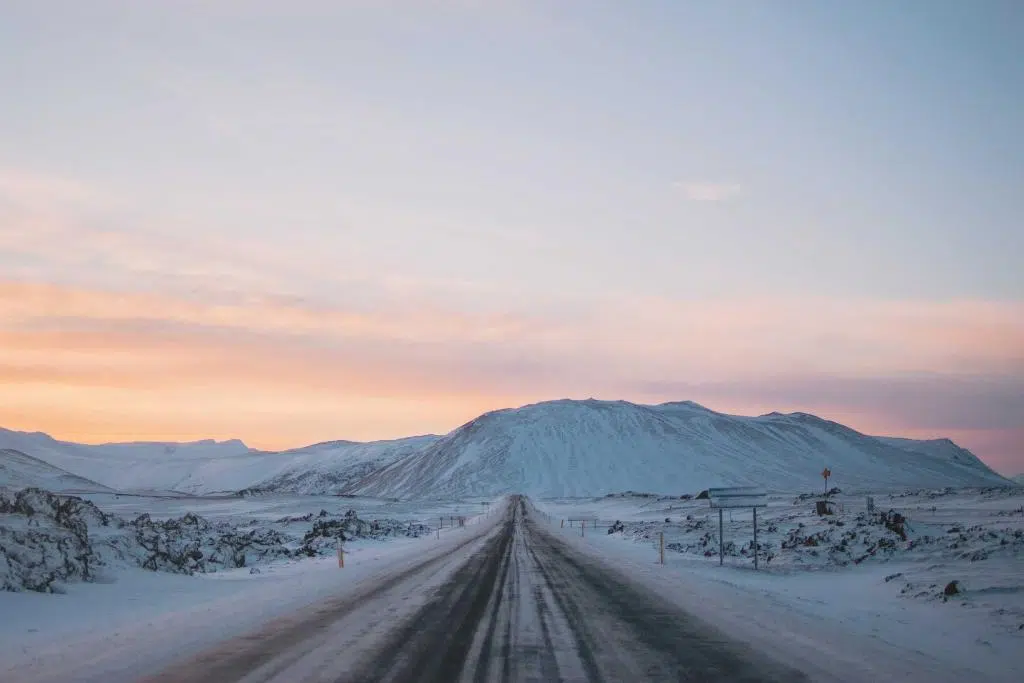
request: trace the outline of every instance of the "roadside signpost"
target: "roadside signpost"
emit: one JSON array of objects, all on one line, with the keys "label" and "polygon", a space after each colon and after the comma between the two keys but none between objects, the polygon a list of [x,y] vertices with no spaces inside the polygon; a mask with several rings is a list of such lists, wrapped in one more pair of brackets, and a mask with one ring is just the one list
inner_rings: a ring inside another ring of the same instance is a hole
[{"label": "roadside signpost", "polygon": [[831,475],[831,470],[827,467],[822,471],[822,475],[825,481],[825,495],[828,496],[828,479]]},{"label": "roadside signpost", "polygon": [[757,508],[767,506],[767,495],[765,489],[758,487],[729,487],[725,488],[712,488],[707,491],[711,509],[718,509],[719,515],[719,544],[720,566],[724,564],[723,509],[749,508],[753,508],[754,544],[754,568],[758,570],[757,531]]}]

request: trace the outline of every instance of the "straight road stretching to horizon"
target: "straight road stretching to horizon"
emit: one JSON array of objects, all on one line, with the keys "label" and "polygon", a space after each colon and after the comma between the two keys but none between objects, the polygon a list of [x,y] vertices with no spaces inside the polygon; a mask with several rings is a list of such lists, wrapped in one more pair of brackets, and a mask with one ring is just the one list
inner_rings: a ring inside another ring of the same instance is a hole
[{"label": "straight road stretching to horizon", "polygon": [[498,523],[468,534],[459,549],[391,575],[383,575],[377,584],[359,594],[322,602],[315,609],[265,624],[260,630],[225,642],[144,681],[148,683],[280,683],[288,682],[349,683],[458,683],[578,681],[672,681],[787,682],[808,680],[804,674],[781,665],[735,641],[628,580],[615,569],[585,559],[544,526],[524,497],[512,496]]}]

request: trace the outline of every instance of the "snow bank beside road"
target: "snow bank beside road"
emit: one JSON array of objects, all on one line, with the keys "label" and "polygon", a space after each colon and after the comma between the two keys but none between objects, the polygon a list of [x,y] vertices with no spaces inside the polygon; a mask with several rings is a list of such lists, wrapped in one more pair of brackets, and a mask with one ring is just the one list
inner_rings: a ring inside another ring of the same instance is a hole
[{"label": "snow bank beside road", "polygon": [[27,489],[14,493],[0,489],[0,589],[9,591],[28,590],[52,592],[65,583],[94,580],[102,568],[133,566],[156,571],[190,574],[253,566],[278,559],[333,555],[338,542],[359,539],[425,535],[432,531],[422,524],[385,519],[370,521],[361,519],[353,509],[341,516],[323,510],[296,518],[288,517],[272,522],[209,521],[191,512],[179,518],[154,520],[146,513],[129,520],[104,513],[94,504],[77,497],[57,495],[37,489]]},{"label": "snow bank beside road", "polygon": [[248,567],[192,576],[131,569],[120,570],[114,582],[69,584],[64,595],[0,592],[0,680],[27,683],[55,683],[72,680],[81,683],[129,683],[225,639],[246,633],[270,620],[299,610],[316,609],[320,601],[357,592],[380,581],[382,576],[401,571],[426,559],[454,553],[470,537],[488,532],[500,515],[468,518],[466,527],[445,528],[439,536],[403,537],[384,543],[365,538],[346,543],[345,569],[339,569],[334,556],[311,559],[282,559],[260,566],[260,574],[250,574]]}]

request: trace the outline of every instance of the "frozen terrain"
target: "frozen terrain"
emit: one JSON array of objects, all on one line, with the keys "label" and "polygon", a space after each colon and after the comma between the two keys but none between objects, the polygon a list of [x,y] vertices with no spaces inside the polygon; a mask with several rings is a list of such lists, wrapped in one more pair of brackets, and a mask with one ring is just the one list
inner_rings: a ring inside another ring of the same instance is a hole
[{"label": "frozen terrain", "polygon": [[1011,485],[970,453],[948,440],[922,441],[872,437],[807,414],[744,417],[721,414],[690,402],[645,406],[627,402],[587,401],[555,401],[485,414],[416,453],[353,484],[347,490],[364,495],[410,497],[485,495],[516,491],[536,497],[600,495],[625,490],[655,491],[665,493],[696,493],[709,486],[760,485],[781,491],[819,485],[821,469],[829,466],[847,489],[897,489],[909,486],[922,487]]},{"label": "frozen terrain", "polygon": [[[836,514],[818,517],[813,508],[820,495],[774,495],[759,513],[760,571],[752,571],[752,516],[749,510],[724,511],[725,567],[719,567],[718,517],[705,500],[684,500],[653,495],[631,494],[596,498],[538,501],[538,508],[550,516],[551,524],[597,554],[624,559],[668,588],[672,581],[684,581],[707,600],[708,608],[731,614],[735,628],[751,628],[751,639],[805,639],[821,651],[835,646],[837,657],[845,657],[853,641],[871,639],[886,647],[927,655],[931,663],[908,661],[903,679],[926,679],[930,667],[956,680],[1017,681],[1024,673],[1024,489],[919,490],[874,495],[875,514],[867,514],[865,496],[833,495]],[[597,517],[597,528],[580,529],[580,522],[563,522],[567,517]],[[658,565],[660,535],[664,534],[666,566]]]},{"label": "frozen terrain", "polygon": [[57,492],[111,491],[108,487],[72,473],[14,449],[0,449],[0,486],[6,486],[14,489],[38,487]]},{"label": "frozen terrain", "polygon": [[[487,512],[442,533],[382,543],[368,539],[349,542],[345,569],[338,568],[333,557],[274,560],[254,574],[243,568],[189,576],[126,569],[111,583],[67,585],[67,594],[0,593],[0,679],[32,683],[71,680],[100,683],[157,682],[307,681],[677,680],[685,674],[706,681],[841,681],[892,680],[929,682],[1018,681],[1024,671],[1024,630],[1020,630],[1020,548],[1014,540],[1022,525],[1021,491],[978,489],[876,495],[879,513],[902,510],[906,540],[857,564],[837,547],[849,526],[869,536],[869,544],[897,533],[879,522],[857,526],[864,511],[858,498],[838,496],[843,509],[827,520],[806,512],[814,497],[774,496],[765,516],[767,543],[779,542],[776,555],[760,572],[751,571],[748,555],[729,554],[725,567],[686,546],[704,533],[687,527],[707,514],[706,502],[635,495],[570,500],[494,502]],[[725,533],[739,548],[749,536],[749,521],[735,511]],[[596,515],[599,529],[564,526],[562,518]],[[674,545],[660,566],[654,536],[663,531]],[[819,545],[780,546],[796,530],[800,539],[819,538]],[[929,544],[921,538],[941,528],[949,538]],[[439,510],[406,508],[408,515],[439,516]],[[948,597],[942,589],[955,579],[961,588]]]},{"label": "frozen terrain", "polygon": [[[425,560],[449,557],[453,565],[465,558],[454,550],[463,546],[470,533],[483,528],[484,517],[469,517],[465,526],[449,526],[450,515],[467,506],[403,510],[408,521],[422,514],[424,521],[445,515],[445,528],[420,536],[391,535],[387,543],[378,538],[356,538],[345,541],[345,568],[340,570],[331,543],[325,556],[310,558],[284,557],[253,567],[244,567],[190,575],[149,571],[126,565],[108,567],[97,582],[64,584],[59,595],[27,591],[0,594],[0,680],[24,683],[55,683],[67,681],[114,683],[133,681],[218,642],[253,630],[272,619],[312,613],[328,601],[376,586],[383,571],[404,571]],[[276,511],[300,512],[294,501],[275,501]],[[233,518],[239,527],[245,527],[245,510]],[[290,523],[298,530],[312,527],[301,519]]]},{"label": "frozen terrain", "polygon": [[[718,413],[688,401],[647,407],[626,402],[562,400],[487,413],[442,437],[426,436],[367,443],[336,441],[280,452],[253,451],[239,441],[86,446],[58,441],[44,435],[0,430],[0,446],[103,486],[122,491],[158,491],[203,494],[240,491],[315,494],[339,493],[411,499],[493,496],[515,492],[538,497],[599,495],[624,490],[694,493],[710,486],[754,484],[782,491],[814,485],[822,468],[830,467],[847,490],[917,487],[1012,485],[968,452],[947,439],[924,441],[864,435],[839,424],[801,413],[743,417]],[[38,479],[22,465],[17,473],[0,468],[0,485],[46,487],[53,475],[40,472]],[[0,462],[11,460],[0,451]]]},{"label": "frozen terrain", "polygon": [[479,501],[453,502],[428,508],[415,508],[385,501],[332,497],[273,496],[227,497],[149,497],[108,493],[92,494],[89,500],[76,496],[61,496],[37,489],[0,490],[0,590],[63,591],[69,583],[112,577],[128,567],[171,573],[194,574],[241,568],[255,569],[278,560],[295,560],[334,554],[338,543],[364,539],[379,540],[430,535],[442,526],[487,509]]},{"label": "frozen terrain", "polygon": [[[159,491],[203,494],[251,489],[315,494],[337,492],[347,484],[420,449],[437,438],[429,436],[368,443],[334,441],[282,452],[266,452],[249,449],[242,441],[177,443],[140,443],[85,445],[59,441],[44,434],[0,430],[0,448],[14,449],[53,466],[121,491]],[[0,485],[47,487],[50,478],[23,476],[17,483],[0,470]],[[0,451],[0,464],[8,459]]]}]

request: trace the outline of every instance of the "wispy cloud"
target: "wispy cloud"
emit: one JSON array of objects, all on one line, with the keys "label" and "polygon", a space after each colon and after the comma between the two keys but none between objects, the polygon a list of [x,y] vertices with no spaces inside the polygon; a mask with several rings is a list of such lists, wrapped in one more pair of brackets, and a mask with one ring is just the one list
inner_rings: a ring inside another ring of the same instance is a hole
[{"label": "wispy cloud", "polygon": [[738,196],[741,190],[741,185],[737,183],[688,182],[682,181],[673,182],[673,187],[681,191],[687,200],[694,201],[708,201],[713,202],[724,201]]}]

